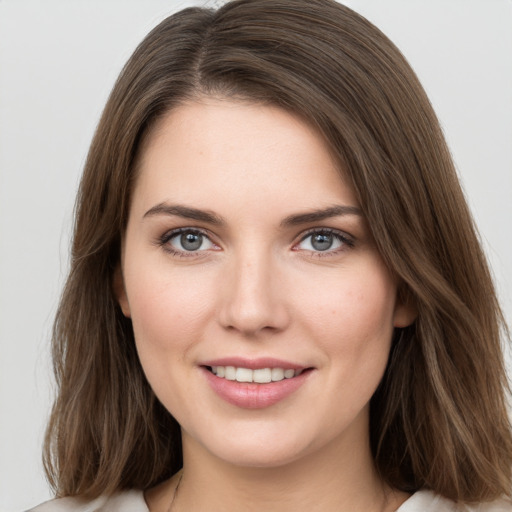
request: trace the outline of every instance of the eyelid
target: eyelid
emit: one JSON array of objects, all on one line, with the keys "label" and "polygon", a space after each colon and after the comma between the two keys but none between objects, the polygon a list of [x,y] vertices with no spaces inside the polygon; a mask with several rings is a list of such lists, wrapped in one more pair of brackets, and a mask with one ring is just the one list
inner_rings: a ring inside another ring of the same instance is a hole
[{"label": "eyelid", "polygon": [[163,241],[167,241],[176,236],[183,233],[197,233],[207,237],[207,238],[211,239],[212,237],[211,233],[203,228],[199,228],[194,226],[189,226],[185,227],[174,228],[167,231],[161,236],[158,238]]},{"label": "eyelid", "polygon": [[306,230],[299,235],[300,241],[313,234],[324,233],[338,235],[348,241],[355,241],[355,237],[343,230],[335,228],[329,227],[314,227]]},{"label": "eyelid", "polygon": [[[203,228],[192,226],[185,227],[174,228],[167,231],[162,235],[158,237],[156,242],[158,246],[162,247],[165,251],[175,256],[188,257],[199,257],[204,256],[211,250],[219,250],[220,248],[218,244],[214,241],[214,237],[210,231]],[[208,239],[214,247],[212,248],[195,251],[185,251],[172,247],[169,243],[172,238],[184,233],[194,233],[199,234]]]},{"label": "eyelid", "polygon": [[317,256],[327,256],[336,254],[349,248],[353,248],[355,244],[355,238],[344,231],[338,229],[327,227],[318,227],[309,229],[301,234],[298,242],[294,243],[292,250],[299,251],[298,245],[311,236],[317,234],[327,234],[332,235],[342,242],[342,246],[333,250],[329,249],[322,251],[317,251],[305,250]]}]

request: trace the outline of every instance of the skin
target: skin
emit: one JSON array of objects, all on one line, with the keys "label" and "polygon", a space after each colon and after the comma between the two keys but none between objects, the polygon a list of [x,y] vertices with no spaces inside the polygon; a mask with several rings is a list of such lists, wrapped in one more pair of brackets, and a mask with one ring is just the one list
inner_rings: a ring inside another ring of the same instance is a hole
[{"label": "skin", "polygon": [[[143,145],[122,252],[121,270],[116,285],[118,299],[124,314],[132,319],[138,353],[147,378],[159,399],[182,426],[184,459],[183,477],[173,510],[215,511],[220,510],[279,510],[366,511],[395,510],[407,496],[386,488],[375,472],[369,445],[369,402],[385,370],[394,328],[411,324],[415,314],[396,300],[397,285],[378,254],[352,188],[346,183],[320,135],[294,115],[274,107],[220,98],[203,98],[178,106],[158,122]],[[274,405],[257,409],[238,407],[225,401],[208,384],[202,362],[228,356],[280,358],[311,369],[299,389]],[[167,511],[177,482],[176,477],[145,493],[151,512]],[[353,211],[319,220],[298,219],[286,225],[286,218],[336,206],[350,206]],[[185,217],[161,206],[180,205],[213,213],[220,224]],[[199,250],[185,250],[175,229],[199,230],[205,235]],[[311,230],[325,234],[333,246],[321,252],[312,243]]]}]

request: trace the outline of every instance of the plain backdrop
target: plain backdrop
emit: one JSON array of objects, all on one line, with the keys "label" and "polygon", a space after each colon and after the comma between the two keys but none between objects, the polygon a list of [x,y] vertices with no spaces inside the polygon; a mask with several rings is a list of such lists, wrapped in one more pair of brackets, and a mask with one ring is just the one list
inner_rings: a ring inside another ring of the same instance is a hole
[{"label": "plain backdrop", "polygon": [[[194,2],[163,0],[0,0],[0,512],[22,510],[51,497],[40,463],[40,449],[52,394],[49,354],[49,333],[58,297],[67,269],[71,219],[75,192],[92,134],[115,78],[136,45],[152,27],[169,14]],[[512,318],[512,0],[354,0],[345,2],[379,26],[402,50],[420,77],[438,113],[491,262],[507,319]],[[221,2],[202,2],[212,7]]]}]

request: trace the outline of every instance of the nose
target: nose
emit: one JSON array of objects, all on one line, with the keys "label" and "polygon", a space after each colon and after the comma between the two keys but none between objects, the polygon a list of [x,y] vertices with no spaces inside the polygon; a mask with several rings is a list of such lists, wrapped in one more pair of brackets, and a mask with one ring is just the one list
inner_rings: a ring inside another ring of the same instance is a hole
[{"label": "nose", "polygon": [[246,336],[255,336],[264,332],[278,332],[283,330],[288,326],[290,319],[285,292],[282,286],[282,280],[276,264],[272,260],[271,256],[263,254],[252,254],[240,258],[227,268],[222,282],[222,304],[218,311],[219,320],[224,329],[237,331]]}]

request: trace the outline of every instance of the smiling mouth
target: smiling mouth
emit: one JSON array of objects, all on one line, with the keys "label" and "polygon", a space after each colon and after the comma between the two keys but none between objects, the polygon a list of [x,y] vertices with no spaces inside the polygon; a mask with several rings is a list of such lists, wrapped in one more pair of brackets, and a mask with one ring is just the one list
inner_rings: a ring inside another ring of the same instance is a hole
[{"label": "smiling mouth", "polygon": [[298,369],[300,370],[281,368],[267,368],[253,369],[241,367],[227,366],[208,366],[207,369],[219,378],[242,383],[255,383],[264,384],[273,382],[277,382],[295,377],[307,370],[305,369]]}]

